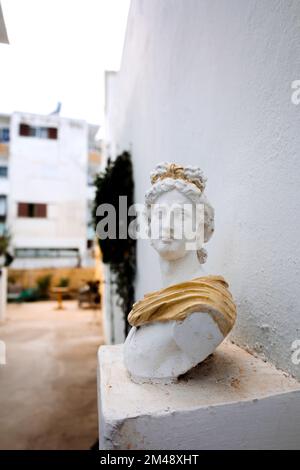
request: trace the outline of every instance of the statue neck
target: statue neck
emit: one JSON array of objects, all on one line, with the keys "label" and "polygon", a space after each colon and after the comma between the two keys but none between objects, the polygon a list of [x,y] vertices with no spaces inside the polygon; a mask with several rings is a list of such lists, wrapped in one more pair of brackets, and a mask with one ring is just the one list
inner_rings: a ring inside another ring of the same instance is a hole
[{"label": "statue neck", "polygon": [[189,251],[184,257],[179,259],[173,260],[167,260],[160,257],[160,264],[162,284],[164,288],[165,287],[191,279],[197,277],[206,275],[202,266],[199,262],[195,251]]}]

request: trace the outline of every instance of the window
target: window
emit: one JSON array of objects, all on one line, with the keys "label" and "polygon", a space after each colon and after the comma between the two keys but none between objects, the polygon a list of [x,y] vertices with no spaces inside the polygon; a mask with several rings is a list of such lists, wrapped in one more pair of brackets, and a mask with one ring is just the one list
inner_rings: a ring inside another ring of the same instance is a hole
[{"label": "window", "polygon": [[19,135],[22,136],[35,137],[43,139],[51,139],[53,140],[58,138],[58,129],[54,127],[45,127],[37,126],[39,127],[29,125],[24,123],[21,123],[19,127]]},{"label": "window", "polygon": [[9,142],[10,135],[9,128],[0,128],[0,142]]},{"label": "window", "polygon": [[25,124],[20,124],[19,129],[19,135],[22,136],[30,136],[30,126]]},{"label": "window", "polygon": [[15,250],[16,257],[21,258],[78,258],[79,252],[77,248],[24,248],[19,248]]},{"label": "window", "polygon": [[8,175],[8,170],[7,166],[0,166],[0,178],[6,178]]},{"label": "window", "polygon": [[18,217],[39,218],[46,218],[47,216],[47,205],[42,203],[18,203]]},{"label": "window", "polygon": [[51,139],[57,139],[57,128],[55,128],[49,127],[48,130],[48,138]]},{"label": "window", "polygon": [[4,195],[0,195],[0,220],[4,220],[6,218],[7,212],[6,196]]},{"label": "window", "polygon": [[88,239],[87,242],[87,249],[89,249],[93,248],[93,239]]}]

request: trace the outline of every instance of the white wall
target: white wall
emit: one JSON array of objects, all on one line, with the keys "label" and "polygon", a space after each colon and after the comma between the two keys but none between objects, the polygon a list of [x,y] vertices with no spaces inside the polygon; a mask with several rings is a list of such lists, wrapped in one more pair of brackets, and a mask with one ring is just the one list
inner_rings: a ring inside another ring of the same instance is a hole
[{"label": "white wall", "polygon": [[6,314],[7,293],[7,268],[0,268],[0,323],[5,320]]},{"label": "white wall", "polygon": [[124,329],[125,325],[123,311],[120,306],[120,300],[118,295],[116,292],[115,275],[111,272],[109,264],[103,264],[103,271],[105,282],[103,294],[104,294],[103,303],[103,324],[104,330],[105,344],[116,344],[123,343],[125,339],[125,333]]},{"label": "white wall", "polygon": [[[86,250],[87,172],[87,124],[83,121],[67,119],[56,116],[43,116],[20,113],[14,113],[11,118],[9,172],[10,187],[8,224],[12,233],[14,248],[78,248],[83,258]],[[23,137],[19,135],[19,126],[20,122],[35,126],[58,127],[58,139],[54,140],[31,137]],[[47,219],[18,217],[17,212],[18,202],[41,203],[47,203]],[[28,262],[20,260],[14,261],[14,267],[28,267]],[[53,260],[49,259],[42,266],[53,266]],[[65,265],[69,265],[71,260],[67,259]],[[60,259],[57,265],[61,265]]]},{"label": "white wall", "polygon": [[[1,178],[0,179],[0,195],[6,195],[6,197],[9,193],[9,182],[8,178],[3,178],[5,177]],[[0,160],[0,164],[2,163]],[[6,162],[5,165],[6,167]]]},{"label": "white wall", "polygon": [[[131,148],[135,168],[136,201],[142,202],[145,189],[149,187],[149,172],[160,160],[200,165],[208,177],[207,194],[216,211],[216,232],[208,246],[207,271],[224,275],[229,281],[238,306],[238,320],[234,335],[237,341],[264,355],[278,366],[300,377],[300,367],[291,363],[291,343],[300,336],[300,304],[299,287],[300,246],[299,242],[300,180],[300,108],[291,103],[291,82],[300,78],[300,38],[299,31],[300,1],[294,0],[133,0],[131,8],[121,71],[111,90],[107,112],[107,125],[111,149],[122,150]],[[139,242],[138,250],[137,298],[159,286],[158,263],[149,245]]]}]

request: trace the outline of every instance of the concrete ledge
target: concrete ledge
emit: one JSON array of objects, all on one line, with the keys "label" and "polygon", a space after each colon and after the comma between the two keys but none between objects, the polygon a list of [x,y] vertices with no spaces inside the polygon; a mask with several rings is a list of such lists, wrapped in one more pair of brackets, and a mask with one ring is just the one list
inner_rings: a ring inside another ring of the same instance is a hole
[{"label": "concrete ledge", "polygon": [[4,267],[0,269],[0,323],[4,322],[6,318],[6,313],[7,293],[7,268]]},{"label": "concrete ledge", "polygon": [[123,364],[122,345],[100,347],[98,355],[98,385],[100,450],[121,449],[197,450],[206,449],[300,449],[300,384],[294,379],[229,342],[224,342],[211,357],[184,376],[175,384],[166,385],[136,384],[131,381]]}]

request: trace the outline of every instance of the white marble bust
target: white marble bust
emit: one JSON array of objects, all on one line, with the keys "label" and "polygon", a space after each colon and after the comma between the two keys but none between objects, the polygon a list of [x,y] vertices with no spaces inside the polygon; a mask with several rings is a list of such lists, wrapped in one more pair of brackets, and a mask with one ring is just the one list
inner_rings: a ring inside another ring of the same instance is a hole
[{"label": "white marble bust", "polygon": [[152,186],[145,196],[152,245],[159,255],[163,286],[161,290],[147,295],[144,299],[134,305],[128,320],[133,325],[124,344],[124,362],[132,380],[138,383],[150,382],[155,383],[170,383],[209,356],[224,339],[233,326],[235,319],[235,307],[224,279],[217,276],[207,276],[203,268],[206,258],[206,253],[202,245],[210,239],[214,230],[214,212],[204,193],[206,181],[200,169],[193,167],[182,167],[174,164],[162,163],[155,168],[151,175]]}]

